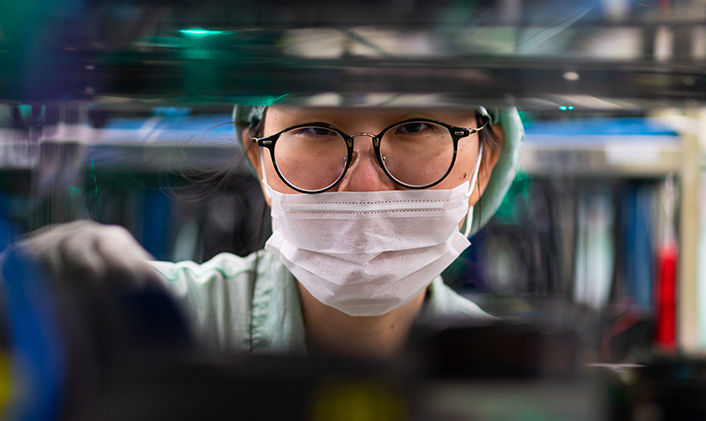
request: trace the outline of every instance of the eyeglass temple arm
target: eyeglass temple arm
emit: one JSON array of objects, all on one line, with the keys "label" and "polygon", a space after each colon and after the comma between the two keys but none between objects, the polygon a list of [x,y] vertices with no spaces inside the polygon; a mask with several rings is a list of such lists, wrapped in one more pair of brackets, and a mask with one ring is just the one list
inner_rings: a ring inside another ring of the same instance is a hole
[{"label": "eyeglass temple arm", "polygon": [[479,127],[469,129],[469,135],[472,134],[476,133],[482,130],[487,127],[489,119],[486,119],[483,124]]},{"label": "eyeglass temple arm", "polygon": [[267,147],[271,146],[274,142],[271,135],[267,137],[263,137],[259,138],[255,137],[250,137],[251,141],[262,147]]},{"label": "eyeglass temple arm", "polygon": [[476,133],[484,129],[488,124],[488,120],[487,120],[479,127],[473,128],[467,129],[469,128],[456,128],[454,129],[453,134],[460,137],[465,137]]}]

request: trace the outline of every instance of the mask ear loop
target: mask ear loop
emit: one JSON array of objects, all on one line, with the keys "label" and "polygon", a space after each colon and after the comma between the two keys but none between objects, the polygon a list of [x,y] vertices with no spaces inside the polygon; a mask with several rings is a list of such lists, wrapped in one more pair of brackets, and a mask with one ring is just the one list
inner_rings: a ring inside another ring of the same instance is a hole
[{"label": "mask ear loop", "polygon": [[271,192],[271,188],[268,183],[265,169],[264,158],[264,151],[262,150],[261,149],[259,158],[261,171],[262,175],[262,180],[265,187],[265,192],[266,198],[271,200],[272,195]]},{"label": "mask ear loop", "polygon": [[[479,171],[483,156],[483,152],[484,146],[481,141],[479,148],[478,158],[475,167],[473,175],[467,196],[469,200],[475,188],[475,187]],[[469,206],[466,215],[466,224],[463,235],[467,238],[470,234],[473,220],[473,212],[474,206]]]}]

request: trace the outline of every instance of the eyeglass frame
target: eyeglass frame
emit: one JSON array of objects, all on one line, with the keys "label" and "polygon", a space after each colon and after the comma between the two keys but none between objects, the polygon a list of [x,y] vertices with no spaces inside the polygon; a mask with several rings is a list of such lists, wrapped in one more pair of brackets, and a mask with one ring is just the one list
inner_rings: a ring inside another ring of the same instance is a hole
[{"label": "eyeglass frame", "polygon": [[[366,136],[371,138],[377,161],[385,174],[396,184],[409,189],[424,189],[432,187],[443,181],[453,169],[457,155],[458,141],[471,135],[479,132],[488,126],[489,120],[486,116],[482,126],[474,128],[466,128],[453,125],[432,119],[420,118],[407,119],[390,125],[376,135],[364,132],[349,135],[336,127],[326,123],[310,123],[300,124],[286,128],[272,135],[261,137],[250,137],[251,141],[261,147],[269,149],[274,168],[278,176],[286,185],[294,190],[302,193],[313,194],[321,193],[329,190],[336,186],[345,176],[352,161],[355,137]],[[451,135],[453,144],[453,155],[449,167],[444,174],[435,182],[421,186],[409,185],[399,180],[392,175],[384,164],[380,146],[382,138],[387,131],[400,125],[414,122],[421,122],[434,123],[442,126],[448,130]],[[303,127],[318,127],[334,131],[340,135],[346,143],[347,149],[347,157],[345,167],[339,177],[327,187],[316,190],[305,190],[292,185],[281,173],[277,165],[274,151],[277,140],[286,132]]]}]

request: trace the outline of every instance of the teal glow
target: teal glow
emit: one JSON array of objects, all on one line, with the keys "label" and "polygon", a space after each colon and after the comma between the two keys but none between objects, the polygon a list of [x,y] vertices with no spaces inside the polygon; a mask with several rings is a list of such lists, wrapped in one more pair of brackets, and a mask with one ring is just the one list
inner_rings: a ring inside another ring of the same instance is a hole
[{"label": "teal glow", "polygon": [[286,98],[291,94],[287,93],[276,97],[272,97],[264,101],[263,105],[269,106],[280,102]]},{"label": "teal glow", "polygon": [[179,30],[179,32],[185,35],[193,37],[203,37],[217,35],[224,33],[224,31],[216,30],[211,30],[200,28],[188,28]]},{"label": "teal glow", "polygon": [[17,106],[18,111],[23,120],[27,121],[31,121],[32,111],[32,106],[28,104],[21,104]]},{"label": "teal glow", "polygon": [[572,106],[558,106],[559,110],[563,111],[572,110],[576,107]]},{"label": "teal glow", "polygon": [[268,106],[281,102],[291,95],[290,93],[286,93],[278,96],[268,95],[256,96],[258,95],[242,96],[231,96],[227,98],[231,103],[250,106],[257,106],[261,105]]}]

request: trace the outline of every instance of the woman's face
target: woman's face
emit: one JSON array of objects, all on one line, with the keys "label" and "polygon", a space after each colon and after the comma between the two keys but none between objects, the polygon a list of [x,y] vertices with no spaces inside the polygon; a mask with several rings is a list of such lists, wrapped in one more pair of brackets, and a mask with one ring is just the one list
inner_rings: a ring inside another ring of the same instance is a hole
[{"label": "woman's face", "polygon": [[[311,108],[272,106],[267,110],[264,126],[264,136],[269,136],[289,127],[306,123],[325,123],[335,127],[348,134],[363,133],[377,134],[388,126],[401,121],[418,118],[435,120],[456,126],[468,128],[477,127],[475,112],[466,110],[430,109],[371,109],[349,108]],[[353,154],[348,170],[342,180],[329,191],[368,191],[401,190],[405,188],[395,183],[388,177],[380,166],[375,155],[371,137],[358,135],[355,139]],[[477,133],[460,139],[455,163],[450,173],[431,189],[450,189],[471,180],[478,156],[479,139]],[[284,193],[298,193],[286,185],[276,173],[268,150],[256,147],[251,149],[249,154],[255,168],[260,172],[260,153],[264,161],[267,182],[274,190]],[[499,155],[499,150],[486,147],[478,181],[482,192]],[[325,170],[325,165],[336,165],[334,158],[323,157],[320,164],[299,166],[294,171],[302,171],[302,177]],[[408,166],[411,173],[428,170],[434,159],[428,158],[425,165],[408,159],[396,164]],[[480,196],[478,188],[474,190],[470,203],[475,203]],[[495,127],[496,134],[501,138],[499,128]],[[279,157],[277,162],[283,170]]]}]

